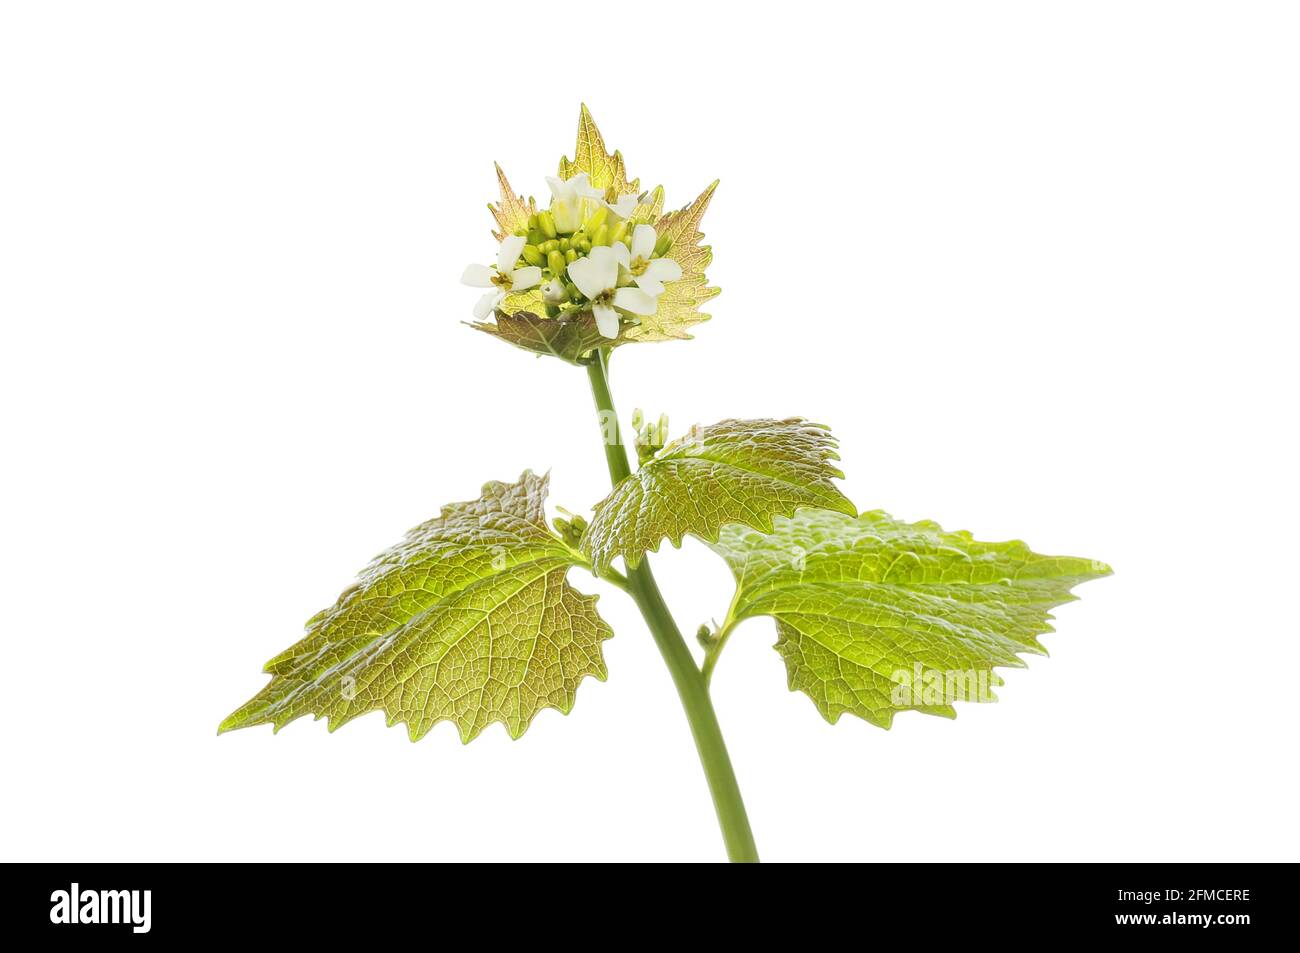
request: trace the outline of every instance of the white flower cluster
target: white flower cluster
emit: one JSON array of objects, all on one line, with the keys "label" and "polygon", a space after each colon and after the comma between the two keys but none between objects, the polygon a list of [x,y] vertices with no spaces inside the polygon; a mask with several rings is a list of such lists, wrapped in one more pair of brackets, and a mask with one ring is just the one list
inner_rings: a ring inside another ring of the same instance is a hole
[{"label": "white flower cluster", "polygon": [[566,180],[547,177],[553,197],[549,208],[530,217],[526,228],[502,241],[495,268],[482,265],[468,265],[461,279],[467,285],[491,289],[475,304],[474,316],[481,321],[498,308],[508,295],[540,287],[549,315],[590,310],[603,337],[617,339],[623,318],[654,315],[666,283],[682,278],[681,265],[665,255],[671,245],[648,224],[629,225],[641,200],[636,194],[606,196],[591,186],[587,173],[580,173]]}]

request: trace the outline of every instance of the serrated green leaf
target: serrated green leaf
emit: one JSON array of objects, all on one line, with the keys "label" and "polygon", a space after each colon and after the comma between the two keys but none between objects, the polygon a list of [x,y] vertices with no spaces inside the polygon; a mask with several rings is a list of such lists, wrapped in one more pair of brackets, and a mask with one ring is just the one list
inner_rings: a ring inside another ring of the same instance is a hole
[{"label": "serrated green leaf", "polygon": [[[500,195],[499,203],[488,206],[498,226],[491,234],[499,243],[520,229],[526,228],[529,217],[537,212],[537,206],[534,198],[530,197],[526,199],[514,192],[501,167],[498,163],[495,167]],[[519,312],[544,313],[545,305],[540,289],[534,288],[526,291],[508,295],[501,307],[502,312],[512,314]]]},{"label": "serrated green leaf", "polygon": [[683,273],[682,279],[666,283],[664,293],[659,297],[656,314],[642,318],[640,324],[629,329],[626,336],[630,342],[650,342],[691,339],[689,328],[710,319],[710,315],[699,311],[699,306],[718,295],[721,289],[707,286],[705,270],[712,260],[712,247],[699,244],[705,237],[698,227],[719,183],[715,179],[695,201],[685,208],[665,215],[654,224],[658,237],[669,236],[673,241],[666,257],[678,261]]},{"label": "serrated green leaf", "polygon": [[834,467],[836,441],[827,428],[796,418],[781,420],[728,420],[706,427],[694,427],[687,435],[668,444],[597,505],[582,544],[600,573],[619,555],[634,567],[645,552],[656,550],[665,537],[678,547],[686,533],[713,542],[724,523],[741,523],[764,530],[771,529],[773,516],[790,514],[800,507],[821,507],[848,513],[857,512],[831,481],[844,475]]},{"label": "serrated green leaf", "polygon": [[488,204],[499,229],[493,231],[493,237],[499,242],[516,231],[527,226],[528,218],[538,211],[534,198],[529,197],[526,201],[513,191],[500,165],[495,166],[500,194],[499,204]]},{"label": "serrated green leaf", "polygon": [[726,559],[738,581],[732,620],[768,615],[776,619],[779,633],[776,647],[786,661],[790,689],[806,692],[826,719],[833,723],[846,711],[887,729],[897,711],[915,710],[954,718],[953,700],[993,700],[990,693],[972,698],[972,689],[1002,684],[992,671],[995,666],[1024,667],[1018,653],[1046,654],[1036,637],[1051,630],[1049,609],[1076,598],[1069,591],[1077,584],[1109,574],[1111,568],[1093,560],[1037,555],[1022,542],[976,542],[968,532],[946,532],[933,522],[903,523],[878,510],[855,518],[827,511],[803,510],[788,519],[778,518],[770,534],[728,525],[712,548]]},{"label": "serrated green leaf", "polygon": [[628,180],[624,161],[620,152],[607,153],[603,138],[587,106],[583,103],[580,107],[580,113],[574,161],[561,156],[558,172],[560,178],[566,180],[581,172],[586,172],[593,187],[602,190],[612,189],[616,195],[640,193],[639,179]]},{"label": "serrated green leaf", "polygon": [[526,471],[517,483],[488,482],[479,499],[445,506],[440,516],[412,529],[403,541],[375,558],[333,606],[309,620],[306,637],[265,665],[272,682],[220,724],[221,731],[269,723],[277,729],[306,714],[327,718],[330,730],[372,710],[384,710],[389,725],[404,721],[414,742],[441,720],[452,720],[466,743],[497,720],[517,739],[542,708],[570,711],[578,684],[589,674],[603,681],[607,673],[600,643],[613,634],[595,611],[596,597],[581,594],[565,581],[569,568],[586,562],[546,527],[544,508],[549,478]]},{"label": "serrated green leaf", "polygon": [[590,311],[554,318],[549,318],[525,311],[512,314],[497,312],[492,322],[474,322],[470,326],[533,353],[556,357],[569,363],[578,364],[582,357],[598,347],[620,343],[603,338]]}]

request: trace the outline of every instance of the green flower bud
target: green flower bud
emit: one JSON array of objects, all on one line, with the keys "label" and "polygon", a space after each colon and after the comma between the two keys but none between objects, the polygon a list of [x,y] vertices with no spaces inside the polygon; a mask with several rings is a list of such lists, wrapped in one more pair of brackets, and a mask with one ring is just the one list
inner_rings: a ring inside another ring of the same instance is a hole
[{"label": "green flower bud", "polygon": [[592,214],[582,228],[589,234],[594,235],[605,222],[608,216],[608,209],[602,205]]},{"label": "green flower bud", "polygon": [[671,247],[673,243],[671,237],[667,235],[659,236],[654,249],[653,257],[664,257]]},{"label": "green flower bud", "polygon": [[577,251],[571,248],[563,253],[566,263],[572,263],[578,259],[579,255]]},{"label": "green flower bud", "polygon": [[531,231],[539,228],[539,220],[537,214],[531,214],[527,220],[527,228]]},{"label": "green flower bud", "polygon": [[623,241],[627,235],[628,231],[627,221],[621,221],[614,226],[610,232],[610,244]]},{"label": "green flower bud", "polygon": [[556,249],[548,251],[547,259],[547,263],[554,277],[560,277],[565,273],[566,267],[566,263],[564,255]]},{"label": "green flower bud", "polygon": [[546,239],[540,229],[534,227],[529,230],[527,236],[528,243],[539,247]]},{"label": "green flower bud", "polygon": [[590,252],[592,247],[592,242],[584,237],[577,244],[578,249],[582,254],[586,254]]},{"label": "green flower bud", "polygon": [[541,267],[544,267],[546,263],[546,258],[537,246],[526,244],[523,249],[522,255],[529,265]]},{"label": "green flower bud", "polygon": [[566,515],[553,519],[553,525],[556,531],[567,544],[574,547],[578,545],[586,528],[586,521],[581,517],[562,511]]},{"label": "green flower bud", "polygon": [[634,445],[637,453],[638,461],[638,465],[643,465],[651,459],[655,455],[656,448],[651,445],[648,439],[647,433],[643,432],[637,436]]},{"label": "green flower bud", "polygon": [[557,232],[553,216],[549,211],[545,210],[537,213],[538,225],[542,231],[548,238],[553,239],[557,236]]},{"label": "green flower bud", "polygon": [[559,242],[553,238],[542,243],[540,250],[545,254],[549,256],[550,253],[559,249]]},{"label": "green flower bud", "polygon": [[591,240],[592,246],[606,246],[610,244],[609,239],[609,227],[603,223],[595,232]]},{"label": "green flower bud", "polygon": [[642,409],[638,407],[634,409],[631,420],[634,432],[639,431],[642,429],[644,422],[644,415]]},{"label": "green flower bud", "polygon": [[559,238],[559,250],[566,253],[571,247],[571,239],[567,237]]}]

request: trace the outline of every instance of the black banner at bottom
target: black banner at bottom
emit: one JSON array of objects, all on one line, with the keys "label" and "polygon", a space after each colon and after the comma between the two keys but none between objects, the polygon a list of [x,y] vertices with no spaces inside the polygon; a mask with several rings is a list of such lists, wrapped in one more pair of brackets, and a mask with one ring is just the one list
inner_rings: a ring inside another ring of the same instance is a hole
[{"label": "black banner at bottom", "polygon": [[1277,935],[1293,921],[1288,899],[1294,872],[1290,865],[1204,864],[1034,864],[1026,865],[864,864],[850,870],[780,870],[751,881],[730,881],[731,875],[706,866],[694,874],[675,868],[602,872],[594,890],[580,864],[564,870],[458,870],[449,865],[387,865],[193,864],[9,864],[2,919],[8,935],[44,940],[77,939],[95,946],[195,939],[213,942],[240,939],[343,942],[370,940],[396,929],[438,943],[448,941],[447,927],[493,944],[517,935],[550,944],[566,942],[571,929],[593,941],[623,936],[630,926],[641,943],[661,928],[667,937],[689,917],[695,939],[714,929],[856,932],[865,947],[886,940],[947,946],[960,941],[1112,937],[1236,943]]}]

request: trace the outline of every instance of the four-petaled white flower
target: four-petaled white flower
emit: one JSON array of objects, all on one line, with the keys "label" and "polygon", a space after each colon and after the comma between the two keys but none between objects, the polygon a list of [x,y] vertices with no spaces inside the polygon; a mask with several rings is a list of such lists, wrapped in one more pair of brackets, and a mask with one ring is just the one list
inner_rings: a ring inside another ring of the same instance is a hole
[{"label": "four-petaled white flower", "polygon": [[476,319],[482,320],[492,313],[509,294],[533,288],[542,281],[542,269],[536,266],[514,269],[526,242],[523,236],[509,236],[502,242],[498,255],[496,268],[475,264],[468,265],[462,276],[462,283],[475,287],[493,288],[475,304],[473,312]]},{"label": "four-petaled white flower", "polygon": [[620,243],[613,246],[595,246],[588,255],[568,265],[568,275],[578,289],[591,301],[593,314],[600,332],[606,338],[617,338],[619,331],[618,309],[642,316],[653,315],[658,307],[655,297],[640,288],[618,287],[620,261],[616,249],[628,250]]},{"label": "four-petaled white flower", "polygon": [[613,246],[620,265],[630,273],[637,286],[649,295],[657,297],[665,291],[664,283],[681,279],[683,273],[680,264],[669,258],[654,258],[653,255],[657,240],[655,229],[648,224],[636,225],[633,231],[630,250],[619,242]]},{"label": "four-petaled white flower", "polygon": [[556,228],[560,233],[568,234],[577,231],[583,223],[585,200],[600,201],[603,193],[591,186],[588,174],[584,172],[565,180],[554,177],[546,177],[553,197],[550,209]]}]

